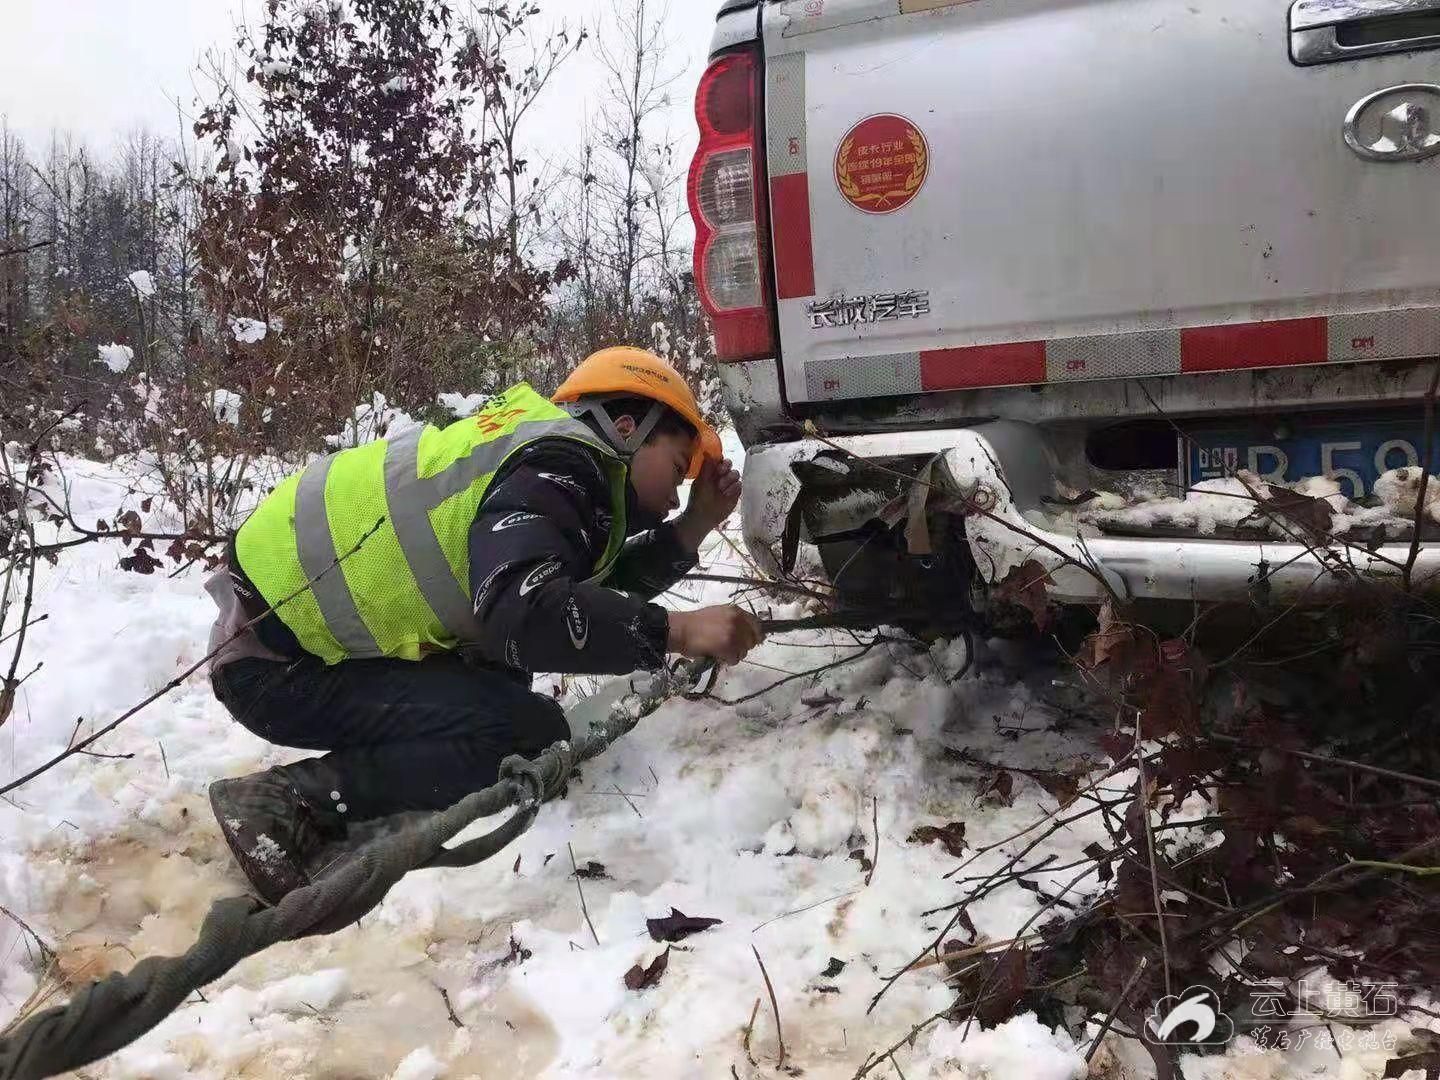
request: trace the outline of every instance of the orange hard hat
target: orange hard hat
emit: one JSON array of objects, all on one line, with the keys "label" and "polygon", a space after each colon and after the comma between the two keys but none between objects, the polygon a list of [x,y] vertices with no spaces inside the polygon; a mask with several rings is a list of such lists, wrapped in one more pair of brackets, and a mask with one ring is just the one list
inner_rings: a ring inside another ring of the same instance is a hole
[{"label": "orange hard hat", "polygon": [[583,398],[630,396],[649,399],[663,404],[687,421],[697,431],[696,448],[687,473],[690,478],[697,476],[705,457],[721,460],[723,453],[718,435],[703,418],[693,393],[682,377],[672,366],[655,354],[637,347],[619,346],[599,350],[579,364],[552,396],[552,402],[559,404],[579,401]]}]

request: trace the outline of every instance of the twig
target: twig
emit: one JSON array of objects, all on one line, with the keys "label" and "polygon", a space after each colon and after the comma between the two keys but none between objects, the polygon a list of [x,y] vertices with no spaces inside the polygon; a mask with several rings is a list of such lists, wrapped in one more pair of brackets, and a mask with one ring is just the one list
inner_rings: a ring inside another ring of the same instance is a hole
[{"label": "twig", "polygon": [[[1059,856],[1052,852],[1029,866],[1011,870],[1001,874],[992,873],[966,876],[954,880],[957,885],[973,882],[988,882],[997,879],[1001,884],[1035,874],[1041,871],[1054,872],[1075,867],[1085,863],[1097,861],[1088,856],[1075,860],[1067,864],[1053,865]],[[950,910],[954,905],[948,904],[941,907],[929,909],[921,913],[923,918],[942,910]]]},{"label": "twig", "polygon": [[913,1026],[909,1032],[878,1056],[871,1056],[854,1075],[853,1080],[861,1080],[886,1060],[893,1060],[893,1054],[906,1044],[910,1042],[923,1030],[950,1013],[955,1007],[952,1003]]},{"label": "twig", "polygon": [[454,1027],[462,1030],[465,1026],[456,1013],[453,1007],[448,991],[443,987],[437,984],[436,987],[441,997],[447,1012],[448,1018]]},{"label": "twig", "polygon": [[8,633],[0,637],[0,644],[2,644],[18,635],[23,630],[48,620],[50,616],[48,612],[37,616],[15,630]]},{"label": "twig", "polygon": [[[29,515],[26,494],[18,489],[9,457],[0,440],[0,461],[15,504],[15,519],[18,530],[25,535],[29,556],[25,561],[26,584],[19,619],[17,637],[8,670],[0,682],[0,726],[10,718],[16,694],[23,680],[16,680],[16,674],[23,654],[32,611],[37,562],[34,552],[36,544],[34,526]],[[6,581],[0,588],[0,615],[7,608],[11,572],[7,570]],[[38,442],[31,447],[29,464],[33,465],[38,456]]]},{"label": "twig", "polygon": [[[867,1006],[866,1015],[873,1011],[879,1002],[906,971],[923,960],[936,949],[960,920],[967,904],[992,892],[991,879],[1012,869],[1032,850],[1047,838],[1073,822],[1104,810],[1106,804],[1100,803],[1095,806],[1064,818],[1043,817],[1008,837],[993,843],[977,851],[958,867],[943,876],[948,879],[972,863],[983,854],[1029,832],[1048,821],[1051,826],[1010,859],[972,893],[971,899],[954,905],[956,912],[935,937],[906,965],[889,977]],[[1107,772],[1077,793],[1077,797],[1095,787],[1105,779],[1124,768],[1133,754],[1131,750]]]},{"label": "twig", "polygon": [[1156,850],[1151,817],[1145,757],[1140,748],[1141,723],[1136,722],[1134,751],[1137,768],[1137,777],[1139,812],[1144,825],[1147,848],[1147,855],[1161,951],[1166,994],[1173,995],[1169,945],[1164,916],[1164,910],[1157,867]]},{"label": "twig", "polygon": [[826,898],[800,908],[786,911],[765,921],[753,928],[752,934],[767,926],[789,917],[807,912],[833,902],[856,894],[860,890],[852,890]]},{"label": "twig", "polygon": [[874,875],[875,869],[878,864],[878,857],[880,842],[878,826],[878,796],[872,796],[872,826],[874,833],[874,851],[872,856],[870,869],[867,871],[864,883],[866,887],[870,885]]},{"label": "twig", "polygon": [[779,1046],[779,1056],[776,1067],[778,1069],[783,1069],[786,1057],[786,1051],[777,1000],[770,978],[757,948],[752,943],[752,949],[760,969],[765,986],[769,995],[777,1031],[777,1038]]},{"label": "twig", "polygon": [[1239,646],[1231,651],[1227,656],[1209,665],[1211,672],[1225,667],[1239,658],[1253,645],[1300,607],[1311,589],[1328,575],[1328,570],[1321,569],[1308,585],[1299,591],[1292,602],[1275,616],[1264,624]]},{"label": "twig", "polygon": [[33,487],[29,490],[37,492],[58,510],[65,512],[67,523],[79,536],[72,540],[34,546],[34,551],[41,553],[60,550],[78,543],[105,540],[187,541],[205,544],[225,543],[227,536],[191,530],[183,533],[140,531],[117,529],[102,531],[87,528],[75,521],[68,508],[58,503],[42,490]]},{"label": "twig", "polygon": [[[962,1005],[950,1004],[913,1026],[909,1032],[877,1056],[871,1052],[851,1080],[861,1080],[888,1059],[899,1070],[893,1056],[899,1049],[908,1043],[913,1043],[914,1038],[923,1030],[939,1020],[961,1008],[973,1008],[994,993]],[[1072,980],[1082,973],[1082,972],[1060,978],[1035,989],[1039,990],[1048,989]]]},{"label": "twig", "polygon": [[751,1067],[757,1067],[758,1065],[751,1051],[751,1040],[755,1022],[761,1000],[758,996],[754,1001],[748,1022],[744,1030],[742,1046]]},{"label": "twig", "polygon": [[51,245],[54,241],[51,239],[45,239],[28,244],[13,248],[0,250],[0,258],[4,258],[28,253]]},{"label": "twig", "polygon": [[318,581],[356,553],[385,523],[383,517],[360,537],[351,549],[331,562],[329,566],[313,579],[308,580],[297,589],[257,616],[247,622],[225,641],[169,681],[156,691],[80,743],[69,746],[62,752],[30,772],[0,788],[0,795],[4,795],[28,783],[66,759],[82,751],[118,727],[124,722],[180,686],[195,672],[271,613],[289,603],[309,589]]},{"label": "twig", "polygon": [[834,661],[809,670],[782,678],[756,691],[734,699],[727,699],[712,695],[710,699],[728,707],[736,706],[762,696],[783,685],[801,678],[811,677],[859,659],[875,648],[881,641],[877,639],[863,646],[856,652]]},{"label": "twig", "polygon": [[643,819],[643,815],[631,797],[621,789],[618,784],[613,784],[615,793],[621,796],[638,817]]},{"label": "twig", "polygon": [[984,942],[958,950],[943,953],[909,965],[900,972],[919,970],[959,961],[1000,949],[1008,949],[1017,944],[1023,944],[1042,938],[1042,934],[1034,933],[997,941]]},{"label": "twig", "polygon": [[1347,865],[1399,872],[1419,876],[1432,876],[1440,874],[1440,866],[1420,866],[1380,860],[1350,859]]},{"label": "twig", "polygon": [[1347,759],[1312,753],[1277,745],[1257,746],[1232,736],[1211,732],[1209,737],[1246,749],[1276,751],[1319,763],[1335,765],[1377,775],[1440,791],[1440,781]]},{"label": "twig", "polygon": [[163,741],[157,740],[162,758],[162,764],[164,767],[165,775],[167,780],[171,779],[171,774],[168,765],[165,749],[163,745]]},{"label": "twig", "polygon": [[0,912],[15,923],[33,939],[41,952],[42,961],[47,961],[55,956],[55,950],[45,942],[39,934],[21,918],[4,906],[0,904]]},{"label": "twig", "polygon": [[634,798],[648,798],[647,794],[639,793],[629,793],[621,791],[587,791],[575,793],[577,797],[614,797],[616,796]]},{"label": "twig", "polygon": [[[1230,918],[1239,915],[1245,916],[1212,944],[1218,947],[1219,943],[1236,936],[1241,929],[1298,897],[1331,890],[1338,887],[1330,884],[1332,879],[1352,868],[1352,863],[1343,863],[1332,867],[1317,876],[1305,885],[1279,890],[1242,906],[1221,913],[1188,931],[1185,937],[1194,937],[1207,931]],[[1431,853],[1440,843],[1440,837],[1433,837],[1384,861],[1391,864],[1409,864],[1417,857]],[[1365,868],[1348,886],[1353,888],[1353,883],[1372,878],[1381,871],[1373,868]]]},{"label": "twig", "polygon": [[[944,875],[947,879],[955,876],[985,854],[1023,836],[1048,822],[1057,828],[1098,811],[1098,806],[1057,821],[1050,813],[1042,816],[1023,828],[1005,837],[979,848],[968,858],[953,870]],[[1135,753],[1132,749],[1096,779],[1077,791],[1076,798],[1098,787],[1100,783],[1127,769]],[[1003,869],[1009,869],[1037,844],[1033,842]],[[1053,828],[1046,832],[1045,836],[1053,834]]]},{"label": "twig", "polygon": [[1142,956],[1135,970],[1122,989],[1121,993],[1110,1009],[1099,1028],[1086,1053],[1085,1059],[1087,1066],[1097,1052],[1105,1036],[1113,1024],[1119,1012],[1123,1008],[1134,988],[1149,965],[1149,956]]},{"label": "twig", "polygon": [[700,573],[691,573],[686,575],[685,581],[702,581],[747,586],[754,589],[780,591],[805,596],[832,603],[837,599],[835,595],[781,581],[759,578],[749,578],[737,576]]},{"label": "twig", "polygon": [[600,944],[599,939],[589,915],[581,881],[572,846],[567,840],[567,848],[572,866],[573,876],[576,883],[582,913],[596,945]]}]

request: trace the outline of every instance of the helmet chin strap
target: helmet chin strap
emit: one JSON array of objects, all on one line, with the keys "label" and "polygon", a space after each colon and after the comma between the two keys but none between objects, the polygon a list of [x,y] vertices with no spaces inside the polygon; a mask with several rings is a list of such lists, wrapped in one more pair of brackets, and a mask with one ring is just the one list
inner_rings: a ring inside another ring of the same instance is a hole
[{"label": "helmet chin strap", "polygon": [[577,419],[592,419],[602,435],[614,448],[628,460],[641,448],[661,418],[666,407],[661,402],[652,402],[645,416],[637,419],[636,427],[628,438],[617,429],[614,421],[604,407],[605,402],[614,397],[593,397],[574,402],[562,403],[560,407]]}]

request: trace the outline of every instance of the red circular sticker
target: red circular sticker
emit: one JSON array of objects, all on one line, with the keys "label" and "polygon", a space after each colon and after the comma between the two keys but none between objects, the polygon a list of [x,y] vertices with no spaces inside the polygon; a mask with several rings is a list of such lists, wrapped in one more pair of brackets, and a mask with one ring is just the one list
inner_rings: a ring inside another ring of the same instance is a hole
[{"label": "red circular sticker", "polygon": [[835,176],[840,192],[849,203],[864,212],[874,214],[891,213],[907,205],[921,189],[928,174],[928,144],[917,126],[900,115],[878,114],[864,119],[852,127],[841,140],[835,159]]}]

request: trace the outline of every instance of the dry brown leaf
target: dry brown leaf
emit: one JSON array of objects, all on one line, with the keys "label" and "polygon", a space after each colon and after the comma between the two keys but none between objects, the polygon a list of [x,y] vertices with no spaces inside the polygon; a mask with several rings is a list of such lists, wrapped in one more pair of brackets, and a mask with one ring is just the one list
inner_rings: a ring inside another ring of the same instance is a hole
[{"label": "dry brown leaf", "polygon": [[952,822],[942,826],[922,825],[913,829],[906,841],[913,844],[940,843],[946,852],[953,857],[961,857],[965,848],[965,835],[966,827],[964,822]]},{"label": "dry brown leaf", "polygon": [[1055,584],[1046,568],[1036,560],[1027,560],[1011,570],[991,592],[995,601],[1016,605],[1029,611],[1038,629],[1045,632],[1053,622],[1055,609],[1049,598],[1047,587]]},{"label": "dry brown leaf", "polygon": [[655,986],[667,970],[670,947],[666,949],[647,966],[637,963],[624,975],[624,985],[632,991],[640,991]]}]

